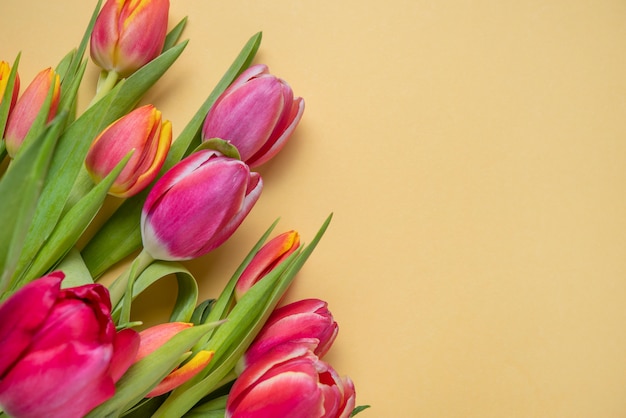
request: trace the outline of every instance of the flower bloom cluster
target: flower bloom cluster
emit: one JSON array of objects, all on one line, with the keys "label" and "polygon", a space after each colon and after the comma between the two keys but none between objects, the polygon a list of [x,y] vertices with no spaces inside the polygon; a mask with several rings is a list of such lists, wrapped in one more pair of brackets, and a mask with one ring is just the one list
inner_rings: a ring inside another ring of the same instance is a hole
[{"label": "flower bloom cluster", "polygon": [[[203,106],[175,142],[172,125],[152,103],[135,107],[144,93],[181,53],[185,43],[177,44],[184,20],[168,34],[169,0],[106,0],[88,29],[81,45],[89,44],[91,60],[102,69],[94,98],[83,114],[77,115],[76,96],[86,65],[79,51],[73,51],[55,68],[42,69],[21,93],[17,66],[0,60],[0,163],[6,156],[8,163],[0,174],[0,211],[6,214],[8,227],[0,231],[0,251],[0,411],[17,418],[46,417],[121,416],[145,407],[157,416],[173,417],[209,411],[228,417],[269,416],[315,418],[345,418],[355,407],[355,386],[322,359],[337,337],[338,326],[324,301],[310,298],[276,308],[297,272],[319,240],[330,218],[309,246],[301,248],[299,233],[291,229],[266,242],[271,228],[244,261],[217,300],[198,303],[198,282],[180,261],[196,259],[218,248],[234,234],[258,201],[265,183],[255,168],[273,159],[289,140],[303,116],[304,100],[263,64],[249,66],[261,39],[253,36],[216,89],[215,101]],[[141,323],[130,319],[132,300],[161,277],[177,276],[179,293],[169,321],[135,330]],[[121,206],[81,249],[78,242],[100,211],[108,194]],[[137,249],[139,253],[122,274],[106,286],[99,282],[101,273]],[[211,396],[226,382],[233,384],[229,394]]]}]

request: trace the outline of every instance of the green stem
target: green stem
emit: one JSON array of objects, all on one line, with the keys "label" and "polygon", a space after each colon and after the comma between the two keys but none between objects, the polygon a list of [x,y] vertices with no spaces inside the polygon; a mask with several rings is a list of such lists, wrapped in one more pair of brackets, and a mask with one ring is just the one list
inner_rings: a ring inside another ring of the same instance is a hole
[{"label": "green stem", "polygon": [[[97,102],[115,87],[116,84],[119,79],[119,74],[114,71],[109,71],[108,73],[102,72],[97,86],[96,93],[88,107],[89,108]],[[106,74],[106,76],[102,75]]]},{"label": "green stem", "polygon": [[130,323],[130,310],[133,296],[132,292],[135,280],[154,260],[150,254],[143,248],[139,255],[135,258],[130,266],[109,286],[109,290],[111,299],[111,303],[114,309],[121,301],[122,305],[119,320],[116,321],[118,325],[122,325]]}]

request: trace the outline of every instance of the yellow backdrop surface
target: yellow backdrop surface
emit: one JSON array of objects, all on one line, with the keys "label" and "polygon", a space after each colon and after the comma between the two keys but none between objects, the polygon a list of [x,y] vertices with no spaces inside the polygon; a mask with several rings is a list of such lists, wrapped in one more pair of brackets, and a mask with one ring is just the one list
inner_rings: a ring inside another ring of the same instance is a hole
[{"label": "yellow backdrop surface", "polygon": [[[202,298],[215,297],[255,240],[279,216],[278,230],[297,229],[308,242],[329,213],[334,212],[332,226],[290,290],[287,300],[315,297],[327,300],[341,330],[327,359],[342,374],[351,376],[357,388],[357,403],[373,405],[362,417],[626,417],[626,1],[609,1],[445,1],[401,0],[382,2],[305,0],[245,1],[173,0],[170,25],[189,15],[184,37],[191,40],[184,54],[141,103],[154,103],[172,123],[177,136],[251,34],[263,30],[263,42],[255,63],[267,63],[274,74],[285,79],[306,102],[305,116],[289,144],[276,159],[260,168],[266,184],[260,201],[235,235],[220,249],[188,265],[199,280]],[[95,2],[82,0],[45,1],[3,0],[0,12],[0,59],[11,61],[22,50],[20,73],[24,87],[40,69],[53,65],[79,41]],[[143,295],[134,316],[150,322],[164,319],[176,287],[163,284]],[[90,62],[80,97],[80,109],[90,101],[98,71]]]}]

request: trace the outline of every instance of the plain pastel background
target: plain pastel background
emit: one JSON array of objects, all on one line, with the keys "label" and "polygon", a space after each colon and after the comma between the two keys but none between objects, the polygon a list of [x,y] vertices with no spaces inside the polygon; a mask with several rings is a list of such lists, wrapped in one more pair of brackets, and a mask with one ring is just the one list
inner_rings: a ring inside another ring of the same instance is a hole
[{"label": "plain pastel background", "polygon": [[[393,0],[384,2],[305,0],[246,1],[174,0],[171,9],[170,24],[190,16],[183,38],[192,40],[180,59],[142,102],[155,104],[179,133],[249,37],[261,29],[264,37],[256,62],[265,63],[306,99],[306,112],[296,134],[278,157],[260,169],[266,187],[256,207],[231,240],[216,252],[187,264],[197,276],[204,299],[215,296],[256,239],[279,216],[278,231],[297,229],[308,242],[329,212],[335,213],[331,227],[289,293],[288,300],[312,297],[326,299],[340,326],[339,338],[327,358],[341,374],[351,375],[357,387],[357,403],[373,405],[362,417],[626,417],[626,1]],[[80,39],[95,2],[82,0],[46,1],[3,0],[0,10],[0,59],[11,61],[22,50],[21,77],[25,86],[40,69],[55,65]],[[150,322],[165,316],[175,288],[166,283],[143,296],[135,315]],[[93,91],[98,70],[90,62],[80,99],[85,107]]]}]

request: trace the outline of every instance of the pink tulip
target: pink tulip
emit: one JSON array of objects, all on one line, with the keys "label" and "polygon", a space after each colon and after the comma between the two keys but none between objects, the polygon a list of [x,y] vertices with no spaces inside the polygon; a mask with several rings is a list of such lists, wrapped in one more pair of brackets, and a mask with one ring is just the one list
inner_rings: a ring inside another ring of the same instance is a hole
[{"label": "pink tulip", "polygon": [[[7,85],[10,74],[11,69],[8,63],[4,61],[0,61],[0,103],[2,103],[3,98]],[[16,72],[11,101],[10,110],[14,106],[16,101],[18,97],[20,83],[19,76]]]},{"label": "pink tulip", "polygon": [[[181,385],[199,373],[202,369],[208,365],[214,354],[214,351],[201,350],[192,358],[181,366],[170,373],[154,388],[146,395],[147,398],[158,396],[172,390]],[[176,335],[183,330],[193,326],[191,323],[175,322],[158,324],[139,333],[141,340],[135,361],[138,361],[155,351]]]},{"label": "pink tulip", "polygon": [[0,306],[0,342],[2,349],[0,360],[0,408],[10,415],[17,417],[80,417],[115,394],[115,384],[133,362],[139,345],[139,334],[133,330],[127,329],[117,332],[110,315],[111,307],[107,288],[97,284],[64,289],[59,288],[65,275],[61,271],[51,273],[24,286]]},{"label": "pink tulip", "polygon": [[203,139],[219,138],[231,142],[238,150],[242,159],[251,167],[256,167],[266,162],[276,155],[286,143],[301,119],[304,109],[304,100],[299,97],[294,98],[292,90],[286,82],[270,74],[267,65],[255,65],[244,71],[220,97],[208,113],[202,131]]},{"label": "pink tulip", "polygon": [[85,165],[92,179],[97,183],[107,176],[124,157],[128,152],[135,150],[129,161],[109,190],[109,194],[119,197],[129,197],[135,195],[151,183],[157,175],[165,160],[172,141],[172,129],[170,121],[162,121],[161,112],[151,105],[147,105],[136,109],[111,124],[93,141],[85,160]]},{"label": "pink tulip", "polygon": [[17,101],[7,121],[5,132],[6,150],[11,157],[15,156],[41,108],[51,88],[54,84],[52,100],[47,119],[48,123],[55,117],[60,98],[60,77],[51,68],[47,68],[38,73],[37,75]]},{"label": "pink tulip", "polygon": [[93,61],[104,70],[113,71],[125,78],[158,56],[162,52],[167,31],[169,8],[169,0],[107,0],[97,18],[90,40],[90,50]]},{"label": "pink tulip", "polygon": [[305,299],[286,305],[275,310],[268,319],[260,332],[243,357],[241,366],[246,367],[253,364],[274,347],[287,342],[298,343],[305,345],[321,359],[328,352],[338,333],[338,325],[327,307],[327,303],[318,299]]},{"label": "pink tulip", "polygon": [[226,405],[226,418],[260,417],[303,418],[347,418],[355,407],[355,392],[353,382],[347,377],[341,378],[331,366],[322,361],[303,345],[295,343],[284,343],[276,347],[245,369],[232,386]]},{"label": "pink tulip", "polygon": [[252,208],[260,195],[262,188],[262,181],[259,174],[251,172],[246,164],[238,160],[225,157],[217,151],[209,150],[202,150],[192,154],[175,165],[156,182],[146,199],[141,215],[141,229],[144,248],[154,259],[167,260],[185,260],[199,257],[218,247],[231,236]]},{"label": "pink tulip", "polygon": [[264,245],[253,258],[241,275],[236,285],[235,292],[236,299],[238,300],[257,282],[270,272],[299,247],[299,234],[295,231],[289,231],[275,237]]}]

